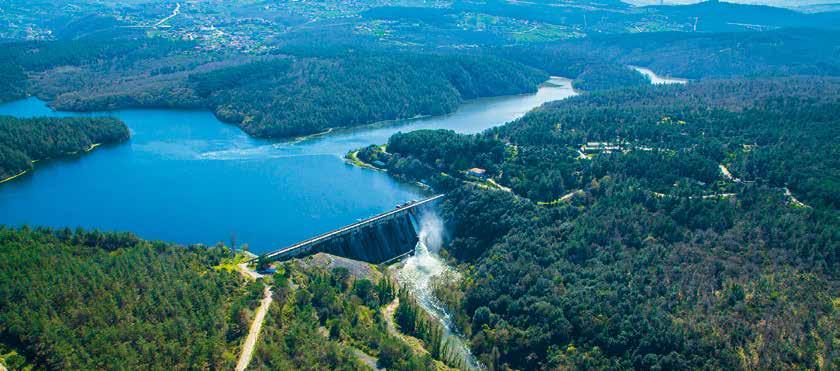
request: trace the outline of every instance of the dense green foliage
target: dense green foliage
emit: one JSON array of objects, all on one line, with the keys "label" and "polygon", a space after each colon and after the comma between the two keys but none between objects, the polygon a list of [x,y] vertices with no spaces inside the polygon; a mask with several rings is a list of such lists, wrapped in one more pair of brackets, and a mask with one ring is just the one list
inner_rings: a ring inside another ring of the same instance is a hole
[{"label": "dense green foliage", "polygon": [[404,370],[426,370],[432,368],[432,359],[427,355],[416,354],[408,345],[388,331],[386,321],[380,308],[394,300],[394,290],[387,278],[381,278],[375,283],[369,279],[351,276],[346,268],[337,267],[330,270],[317,266],[304,266],[300,264],[286,265],[289,270],[276,275],[275,302],[270,309],[260,342],[251,366],[260,369],[329,369],[354,370],[362,368],[358,354],[362,353],[377,358],[377,367]]},{"label": "dense green foliage", "polygon": [[[505,59],[450,53],[428,53],[401,51],[358,50],[331,45],[325,49],[316,44],[300,47],[288,46],[280,56],[249,57],[217,54],[191,55],[185,52],[191,44],[154,39],[110,40],[95,39],[60,43],[16,43],[0,54],[0,65],[7,66],[0,70],[0,82],[11,87],[8,99],[19,97],[26,90],[45,98],[53,99],[52,105],[61,110],[94,111],[144,107],[190,108],[205,107],[213,110],[221,119],[238,124],[249,134],[264,137],[286,137],[316,133],[330,128],[351,126],[421,115],[435,115],[453,112],[465,99],[532,92],[549,77],[543,72]],[[27,88],[24,72],[38,75],[38,79]]]},{"label": "dense green foliage", "polygon": [[554,76],[561,76],[573,79],[573,86],[577,89],[586,91],[605,90],[626,87],[648,85],[649,81],[642,75],[616,60],[611,60],[612,54],[610,49],[594,49],[590,46],[582,47],[575,41],[565,43],[556,43],[494,48],[488,49],[489,53],[543,70]]},{"label": "dense green foliage", "polygon": [[[838,147],[832,140],[838,135],[837,113],[840,84],[836,79],[787,78],[755,80],[712,81],[681,86],[641,88],[591,94],[549,104],[528,114],[517,122],[476,137],[460,136],[451,132],[423,131],[392,136],[387,151],[401,156],[386,159],[400,162],[391,169],[399,174],[411,169],[420,169],[411,175],[416,178],[435,174],[429,169],[450,170],[450,175],[473,166],[483,167],[498,175],[519,194],[540,201],[549,201],[586,185],[590,180],[618,173],[640,179],[656,192],[665,192],[677,181],[696,185],[707,194],[730,189],[728,185],[715,183],[720,179],[718,164],[725,164],[746,180],[776,187],[788,187],[809,205],[837,208],[836,188],[840,175],[835,157]],[[620,147],[621,154],[599,156],[597,161],[579,161],[579,147],[589,142],[607,143]],[[507,155],[500,161],[505,142]]]},{"label": "dense green foliage", "polygon": [[[458,172],[472,167],[487,168],[492,171],[497,169],[497,164],[501,163],[505,155],[505,148],[504,144],[495,139],[481,136],[468,136],[460,135],[452,131],[440,129],[441,130],[425,130],[408,133],[397,133],[390,138],[387,146],[389,153],[400,154],[411,154],[412,159],[405,158],[408,163],[394,164],[393,169],[406,169],[411,172],[410,166],[422,166],[426,164],[433,165],[434,169],[450,172]],[[419,174],[416,169],[411,176],[422,175],[422,167]]]},{"label": "dense green foliage", "polygon": [[14,64],[0,63],[0,103],[25,97],[26,77],[22,68]]},{"label": "dense green foliage", "polygon": [[[469,368],[464,364],[466,360],[460,355],[456,353],[450,339],[445,336],[445,330],[442,324],[426,312],[412,296],[407,289],[401,289],[398,293],[399,304],[394,313],[394,321],[401,332],[423,341],[426,349],[433,358],[439,360],[448,366],[463,370]],[[448,336],[457,336],[451,334]]]},{"label": "dense green foliage", "polygon": [[[184,42],[177,42],[156,38],[113,39],[105,38],[95,38],[80,40],[64,40],[56,42],[26,41],[7,43],[0,50],[0,103],[22,98],[29,94],[44,94],[52,88],[29,83],[27,75],[35,75],[48,72],[48,77],[62,75],[67,72],[60,69],[67,68],[73,69],[84,66],[95,68],[108,64],[111,69],[128,70],[137,63],[153,58],[160,58],[188,48],[192,44]],[[59,86],[56,90],[69,89],[71,86]],[[60,83],[70,85],[67,80]],[[102,75],[96,78],[102,79]]]},{"label": "dense green foliage", "polygon": [[786,29],[777,31],[721,33],[682,33],[674,32],[602,35],[579,40],[549,43],[488,48],[488,53],[519,62],[546,71],[552,75],[574,78],[574,87],[587,91],[603,90],[646,85],[646,78],[625,66],[629,65],[644,66],[664,75],[695,79],[730,77],[779,76],[803,75],[840,76],[840,57],[833,50],[840,48],[840,35],[835,31]]},{"label": "dense green foliage", "polygon": [[282,59],[230,67],[190,76],[190,84],[201,98],[224,120],[238,123],[249,134],[265,137],[285,137],[315,133],[330,128],[351,126],[386,120],[413,117],[419,115],[438,115],[454,111],[463,100],[487,96],[516,94],[535,91],[537,86],[548,78],[545,74],[519,64],[491,58],[397,53],[393,55],[354,55],[328,58]]},{"label": "dense green foliage", "polygon": [[786,29],[777,31],[722,33],[654,33],[609,35],[565,42],[514,48],[499,48],[497,52],[556,75],[571,77],[577,76],[585,65],[608,62],[615,64],[645,66],[661,74],[693,79],[721,77],[807,75],[840,75],[840,57],[835,51],[840,45],[840,34],[835,31],[824,31],[809,29]]},{"label": "dense green foliage", "polygon": [[186,248],[163,243],[142,241],[132,235],[63,230],[2,229],[0,233],[0,323],[0,342],[17,349],[33,363],[47,369],[128,369],[232,368],[240,337],[236,327],[241,327],[239,315],[231,313],[236,303],[250,308],[257,304],[262,290],[259,284],[244,285],[238,273],[212,269],[228,251],[218,248]]},{"label": "dense green foliage", "polygon": [[673,368],[681,369],[706,367],[732,369],[791,367],[824,368],[837,361],[837,349],[832,344],[838,337],[838,283],[825,270],[824,252],[815,250],[837,247],[836,223],[810,212],[784,207],[781,198],[760,190],[740,198],[740,202],[664,200],[642,192],[638,183],[602,181],[594,188],[586,188],[587,200],[575,206],[544,209],[503,192],[489,192],[466,189],[453,194],[453,201],[447,209],[447,219],[456,220],[456,239],[450,248],[453,255],[474,265],[473,282],[464,285],[466,300],[451,304],[477,323],[470,326],[473,349],[485,363],[497,368],[505,364],[518,368],[593,367]]},{"label": "dense green foliage", "polygon": [[77,66],[100,63],[107,61],[118,66],[130,64],[142,59],[161,56],[190,47],[191,43],[175,42],[158,38],[143,38],[123,40],[101,39],[97,38],[81,40],[66,40],[50,42],[18,42],[5,45],[0,51],[0,62],[15,65],[27,71],[39,72],[62,66]]},{"label": "dense green foliage", "polygon": [[[256,137],[290,137],[379,121],[453,112],[465,99],[531,92],[550,75],[570,77],[583,96],[547,105],[506,126],[473,136],[438,129],[396,134],[385,147],[369,146],[356,154],[363,162],[383,164],[392,175],[428,183],[449,194],[441,209],[453,237],[442,253],[463,272],[462,280],[435,287],[478,357],[490,369],[840,369],[840,104],[840,70],[840,32],[840,13],[813,14],[711,1],[697,5],[636,8],[615,0],[521,1],[491,0],[447,3],[441,8],[377,7],[388,2],[190,2],[168,25],[149,27],[171,10],[139,2],[126,10],[112,4],[31,2],[38,20],[16,5],[2,8],[0,24],[25,24],[27,38],[56,37],[57,41],[6,42],[0,50],[0,102],[37,94],[56,108],[85,111],[138,107],[207,108]],[[226,250],[187,248],[142,241],[128,234],[0,229],[0,361],[14,369],[28,363],[46,369],[230,369],[261,293],[262,283],[245,284],[233,273],[216,268]],[[262,369],[358,369],[374,358],[382,368],[425,370],[448,358],[439,330],[404,291],[397,293],[387,279],[352,278],[346,269],[329,270],[294,264],[273,279],[275,296],[251,367]],[[0,119],[0,180],[32,168],[32,160],[60,157],[128,138],[126,125],[111,119]],[[646,79],[626,65],[645,66],[661,74],[699,80],[686,86],[649,87]],[[396,294],[401,299],[393,314],[397,329],[420,339],[429,355],[403,342],[386,316]],[[486,170],[487,179],[466,173],[475,167]]]},{"label": "dense green foliage", "polygon": [[645,76],[625,66],[621,65],[606,63],[597,63],[586,66],[573,82],[573,86],[577,89],[587,91],[606,90],[620,88],[649,85],[651,83]]},{"label": "dense green foliage", "polygon": [[[680,86],[645,87],[588,94],[547,105],[510,124],[473,137],[442,131],[423,131],[393,136],[385,152],[375,154],[394,173],[413,179],[424,179],[441,189],[453,189],[442,208],[454,239],[446,250],[467,276],[451,289],[462,293],[441,295],[471,338],[473,350],[489,368],[547,369],[562,368],[724,368],[838,368],[840,329],[840,243],[838,211],[840,168],[836,162],[840,84],[835,78],[786,78],[703,82]],[[489,190],[460,171],[482,162],[497,182],[513,191]],[[504,157],[489,156],[497,146],[505,146]],[[724,177],[718,165],[728,166],[734,178]]]},{"label": "dense green foliage", "polygon": [[128,139],[129,133],[127,126],[119,120],[108,118],[43,118],[21,119],[5,116],[0,116],[0,180],[32,168],[32,161],[69,156],[73,155],[90,148],[94,144],[114,143]]}]

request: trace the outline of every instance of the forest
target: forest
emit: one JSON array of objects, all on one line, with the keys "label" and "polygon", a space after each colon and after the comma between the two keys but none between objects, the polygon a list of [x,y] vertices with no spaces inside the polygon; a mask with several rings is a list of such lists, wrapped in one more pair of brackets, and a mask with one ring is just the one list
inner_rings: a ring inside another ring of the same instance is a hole
[{"label": "forest", "polygon": [[[521,1],[487,0],[418,8],[399,2],[256,2],[183,2],[184,10],[167,24],[154,25],[173,5],[83,7],[48,1],[32,3],[34,16],[11,6],[0,11],[0,33],[0,103],[35,96],[62,110],[97,111],[136,108],[208,109],[253,137],[288,138],[381,121],[451,113],[468,99],[533,92],[552,75],[571,78],[578,96],[544,105],[503,126],[469,136],[445,129],[404,132],[354,152],[360,161],[380,166],[399,179],[426,184],[446,196],[438,209],[447,227],[447,242],[439,255],[461,275],[438,277],[432,287],[477,358],[489,370],[639,369],[820,369],[840,369],[840,111],[840,12],[811,13],[714,1],[688,6],[634,7],[617,0]],[[232,369],[267,284],[274,294],[250,367],[256,369],[421,370],[463,367],[442,341],[442,329],[382,267],[365,265],[367,276],[345,267],[322,266],[309,257],[278,266],[278,274],[255,281],[244,280],[231,264],[233,252],[224,246],[184,246],[140,239],[129,233],[0,226],[0,364],[12,369]],[[0,181],[32,169],[36,161],[82,154],[98,145],[128,140],[127,125],[112,118],[0,118]],[[684,86],[654,86],[630,65],[692,80]]]},{"label": "forest", "polygon": [[[28,93],[50,100],[53,108],[74,111],[100,111],[124,108],[206,108],[214,111],[219,118],[238,125],[249,134],[260,137],[292,137],[316,133],[332,128],[367,124],[379,121],[449,113],[465,100],[489,96],[532,93],[549,77],[546,73],[510,60],[467,53],[405,51],[352,47],[336,44],[321,48],[317,45],[289,46],[270,55],[244,56],[219,53],[191,54],[189,50],[191,43],[152,39],[78,40],[67,42],[24,42],[12,44],[8,51],[0,52],[0,59],[10,67],[0,70],[0,83],[10,86],[6,100],[18,98]],[[38,76],[28,80],[21,77]]]},{"label": "forest", "polygon": [[25,97],[26,87],[26,76],[21,68],[16,65],[4,63],[0,63],[0,103],[20,99]]},{"label": "forest", "polygon": [[421,115],[439,115],[454,111],[464,100],[490,96],[535,92],[539,84],[549,78],[545,73],[516,63],[495,58],[482,58],[471,56],[404,53],[356,53],[351,55],[303,58],[286,58],[225,68],[190,76],[188,84],[207,105],[223,120],[236,123],[249,134],[261,137],[290,137],[315,133],[332,128],[352,126]]},{"label": "forest", "polygon": [[[370,275],[360,275],[343,266],[326,267],[307,258],[300,261],[285,264],[280,272],[272,277],[275,301],[269,312],[262,338],[250,367],[258,369],[310,369],[359,370],[366,366],[399,370],[424,370],[437,369],[450,361],[445,356],[446,347],[441,342],[441,330],[395,282],[392,277],[376,268]],[[414,341],[406,342],[405,337],[411,337]]]},{"label": "forest", "polygon": [[[50,101],[52,108],[75,111],[96,111],[126,108],[208,108],[222,120],[236,124],[251,135],[261,137],[295,137],[343,127],[367,124],[379,121],[449,113],[467,99],[532,92],[551,75],[571,78],[579,91],[595,91],[647,85],[649,80],[626,66],[631,65],[646,66],[664,75],[695,79],[765,76],[813,75],[840,76],[840,61],[835,53],[821,52],[838,48],[838,31],[810,29],[787,29],[762,32],[699,33],[676,32],[634,33],[614,33],[547,43],[507,44],[465,49],[396,47],[356,35],[304,34],[263,55],[243,55],[218,51],[195,53],[195,43],[139,36],[130,32],[111,38],[91,37],[55,42],[15,42],[0,51],[0,84],[5,87],[0,100],[12,100],[31,94]],[[371,10],[385,18],[389,12],[405,13],[392,9]]]},{"label": "forest", "polygon": [[8,116],[0,116],[0,179],[5,179],[33,168],[33,162],[53,158],[73,156],[91,149],[94,144],[108,144],[120,142],[128,139],[130,134],[126,125],[117,119],[109,118],[37,118],[21,119]]},{"label": "forest", "polygon": [[840,55],[823,51],[837,49],[840,45],[840,32],[832,30],[804,29],[784,29],[761,32],[733,32],[711,33],[667,32],[599,35],[583,39],[519,46],[499,47],[488,49],[495,53],[556,75],[572,78],[578,76],[584,68],[596,64],[633,65],[647,67],[662,75],[694,79],[767,76],[815,75],[840,76]]},{"label": "forest", "polygon": [[[590,93],[546,105],[509,124],[472,136],[441,130],[395,134],[384,149],[370,146],[358,156],[382,161],[392,175],[433,184],[437,191],[449,191],[442,210],[453,239],[443,254],[467,276],[455,283],[440,282],[437,290],[471,341],[472,349],[489,369],[623,368],[652,369],[720,368],[725,369],[797,368],[826,369],[839,367],[840,315],[840,234],[838,145],[840,80],[828,77],[788,77],[700,81],[683,86],[648,86]],[[482,167],[503,188],[464,173],[471,167]]]},{"label": "forest", "polygon": [[128,368],[190,369],[194,368],[231,369],[236,361],[237,349],[250,321],[247,312],[258,304],[262,294],[262,284],[246,283],[237,272],[213,269],[231,251],[220,247],[183,247],[160,242],[143,241],[128,233],[104,233],[93,231],[62,229],[58,230],[2,227],[0,233],[0,296],[0,344],[17,350],[16,365],[6,364],[13,369],[28,364],[38,369],[81,369]]},{"label": "forest", "polygon": [[[50,80],[53,74],[41,75],[61,67],[96,67],[108,62],[110,68],[126,71],[139,61],[157,58],[184,51],[192,45],[186,42],[174,42],[159,38],[146,38],[128,37],[131,33],[112,39],[101,38],[54,41],[18,41],[4,43],[0,51],[0,88],[0,103],[22,98],[28,94],[41,96],[47,98],[54,98],[55,90],[72,89],[77,80],[72,84],[67,81],[62,81],[68,86],[43,86],[41,79]],[[59,72],[54,75],[64,75]]]}]

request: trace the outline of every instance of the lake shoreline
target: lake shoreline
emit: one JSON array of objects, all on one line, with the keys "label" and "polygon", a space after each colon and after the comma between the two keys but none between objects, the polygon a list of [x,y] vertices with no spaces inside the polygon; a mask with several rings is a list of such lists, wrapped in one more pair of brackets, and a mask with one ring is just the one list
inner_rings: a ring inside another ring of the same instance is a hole
[{"label": "lake shoreline", "polygon": [[0,184],[11,181],[29,172],[31,170],[25,170],[15,175],[8,177],[4,179],[0,179]]},{"label": "lake shoreline", "polygon": [[[91,152],[97,148],[103,145],[103,143],[93,143],[87,148],[78,151],[65,153],[65,156],[53,158],[50,157],[46,158],[31,160],[30,163],[35,164],[45,162],[56,159],[63,159],[75,157],[80,157],[87,153]],[[6,183],[18,178],[31,171],[34,173],[35,169],[34,164],[32,169],[25,170],[15,175],[8,177],[4,179],[0,179],[0,184]]]},{"label": "lake shoreline", "polygon": [[[375,143],[385,143],[393,133],[429,129],[445,129],[467,134],[479,132],[514,120],[542,104],[574,95],[568,79],[552,79],[536,93],[466,100],[455,112],[446,115],[386,121],[348,129],[337,129],[294,140],[269,140],[249,135],[238,127],[220,120],[211,111],[203,109],[136,109],[112,111],[102,114],[120,119],[130,128],[130,143],[104,144],[87,149],[108,148],[104,155],[86,156],[82,150],[68,161],[49,161],[46,165],[35,167],[38,176],[0,186],[0,223],[11,226],[30,225],[64,228],[71,220],[74,226],[105,231],[129,231],[144,239],[169,241],[183,245],[202,244],[211,246],[236,234],[237,242],[249,244],[255,253],[276,249],[389,209],[394,205],[421,198],[428,193],[428,186],[369,168],[366,172],[344,158],[348,152]],[[76,113],[52,110],[45,102],[34,97],[0,105],[0,114],[21,117],[91,117]],[[167,222],[162,224],[159,219],[165,210]],[[30,207],[34,204],[50,207]]]},{"label": "lake shoreline", "polygon": [[649,79],[651,84],[658,85],[687,84],[691,80],[677,77],[659,75],[650,68],[632,65],[628,65],[627,67],[634,70]]}]

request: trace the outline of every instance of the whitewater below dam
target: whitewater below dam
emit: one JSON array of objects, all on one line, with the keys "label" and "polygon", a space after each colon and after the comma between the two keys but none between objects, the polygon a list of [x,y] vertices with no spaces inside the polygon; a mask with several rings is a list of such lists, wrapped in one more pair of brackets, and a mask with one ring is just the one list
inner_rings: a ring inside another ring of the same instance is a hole
[{"label": "whitewater below dam", "polygon": [[228,242],[234,234],[239,244],[248,243],[251,251],[258,253],[273,250],[391,209],[397,204],[426,196],[421,188],[394,180],[384,173],[348,165],[342,158],[348,151],[371,144],[383,144],[395,132],[439,127],[472,134],[511,121],[543,103],[575,95],[569,80],[556,77],[533,94],[482,99],[467,102],[450,115],[381,123],[357,128],[335,130],[328,134],[297,141],[272,141],[249,137],[236,126],[222,123],[210,111],[145,109],[83,114],[51,111],[43,101],[33,98],[0,105],[0,114],[21,117],[48,116],[111,116],[124,120],[133,135],[128,142],[99,148],[78,158],[38,162],[35,170],[0,186],[0,224],[92,228],[110,231],[130,231],[144,238],[187,244]]},{"label": "whitewater below dam", "polygon": [[443,245],[444,237],[444,223],[433,209],[420,214],[416,219],[416,225],[418,241],[415,248],[414,254],[404,261],[396,270],[396,277],[401,287],[408,289],[417,301],[420,307],[443,326],[443,341],[447,346],[448,357],[458,359],[463,368],[472,370],[485,369],[470,351],[469,346],[454,323],[446,308],[434,294],[433,279],[457,279],[459,274],[456,270],[448,265],[437,255]]}]

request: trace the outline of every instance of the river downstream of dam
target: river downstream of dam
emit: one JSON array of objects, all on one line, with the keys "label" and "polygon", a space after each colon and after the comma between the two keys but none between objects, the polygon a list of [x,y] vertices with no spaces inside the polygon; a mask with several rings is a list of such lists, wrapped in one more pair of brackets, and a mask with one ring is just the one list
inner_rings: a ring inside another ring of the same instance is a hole
[{"label": "river downstream of dam", "polygon": [[210,111],[149,109],[83,114],[51,111],[40,99],[32,98],[0,105],[0,114],[21,117],[48,116],[112,116],[124,120],[133,135],[127,143],[100,147],[90,153],[72,159],[41,161],[34,171],[0,186],[0,224],[19,226],[79,227],[109,231],[130,231],[143,238],[186,244],[228,242],[234,235],[239,245],[247,242],[254,253],[270,251],[393,208],[397,204],[424,197],[423,189],[394,180],[384,173],[348,165],[342,158],[350,150],[372,144],[384,144],[393,132],[442,127],[465,133],[474,133],[515,119],[543,103],[575,95],[568,79],[553,78],[534,94],[472,100],[449,115],[391,122],[334,131],[328,134],[295,141],[273,141],[251,138],[235,126],[221,123]]}]

